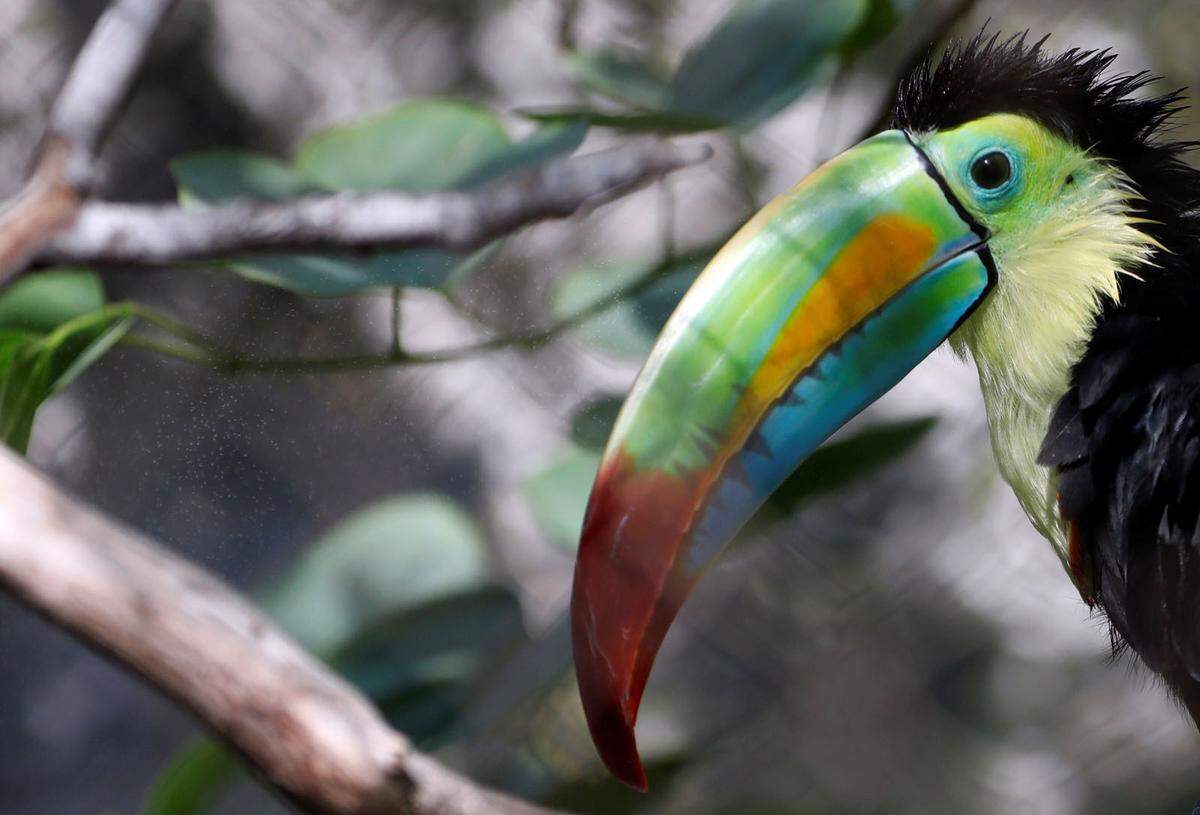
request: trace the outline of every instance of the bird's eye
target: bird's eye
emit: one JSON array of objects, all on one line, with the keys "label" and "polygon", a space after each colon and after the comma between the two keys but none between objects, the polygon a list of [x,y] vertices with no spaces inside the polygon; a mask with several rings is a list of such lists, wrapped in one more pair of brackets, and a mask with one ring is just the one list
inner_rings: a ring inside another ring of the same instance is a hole
[{"label": "bird's eye", "polygon": [[1004,152],[998,151],[991,151],[977,158],[972,164],[970,170],[972,180],[981,188],[985,190],[994,190],[1006,183],[1012,177],[1012,168],[1010,160]]}]

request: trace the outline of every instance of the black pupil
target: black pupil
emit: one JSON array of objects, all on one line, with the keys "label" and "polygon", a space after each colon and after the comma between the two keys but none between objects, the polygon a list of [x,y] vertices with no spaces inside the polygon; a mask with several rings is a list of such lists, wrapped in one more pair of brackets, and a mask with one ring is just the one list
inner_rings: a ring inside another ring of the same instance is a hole
[{"label": "black pupil", "polygon": [[977,185],[984,189],[996,189],[1008,181],[1011,176],[1011,165],[1009,159],[1003,152],[995,151],[986,154],[976,159],[971,168],[972,178]]}]

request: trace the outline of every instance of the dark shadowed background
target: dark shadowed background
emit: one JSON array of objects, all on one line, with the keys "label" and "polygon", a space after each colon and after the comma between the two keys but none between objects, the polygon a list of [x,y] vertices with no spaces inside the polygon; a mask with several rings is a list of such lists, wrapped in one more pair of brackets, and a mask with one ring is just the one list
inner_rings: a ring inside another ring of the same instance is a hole
[{"label": "dark shadowed background", "polygon": [[[633,796],[603,774],[581,719],[563,622],[575,537],[606,425],[663,318],[709,251],[757,206],[857,139],[878,115],[902,65],[937,31],[971,34],[989,18],[996,31],[1052,33],[1052,47],[1113,47],[1121,70],[1162,74],[1160,89],[1199,84],[1200,4],[1189,2],[794,0],[801,21],[818,6],[843,6],[852,22],[826,43],[818,31],[739,26],[727,0],[189,0],[170,19],[139,88],[106,151],[101,193],[116,200],[153,201],[206,193],[205,183],[254,186],[211,150],[253,151],[287,161],[371,126],[431,128],[422,98],[520,139],[536,128],[528,110],[589,108],[619,117],[593,115],[582,153],[631,139],[625,129],[699,130],[674,137],[714,145],[716,158],[581,217],[531,228],[493,246],[450,278],[417,267],[401,296],[401,338],[411,349],[449,348],[495,334],[520,336],[570,315],[645,274],[657,274],[633,296],[532,349],[521,344],[455,362],[363,372],[228,374],[140,349],[119,347],[38,412],[28,456],[80,495],[260,597],[286,627],[365,689],[395,724],[453,766],[516,794],[585,812],[756,815],[1003,813],[1183,815],[1200,795],[1200,742],[1184,718],[1146,678],[1108,657],[1108,639],[994,470],[974,370],[942,349],[840,435],[718,564],[685,609],[648,686],[639,733],[651,768],[651,795]],[[178,708],[22,608],[0,598],[0,812],[27,815],[286,812],[201,735]],[[377,287],[329,297],[257,281],[263,270],[216,268],[102,274],[107,299],[148,302],[244,354],[313,358],[389,347],[394,291]],[[81,0],[0,1],[0,197],[17,191],[62,76],[103,4]],[[720,119],[702,128],[663,104],[664,77],[707,48],[729,67],[700,75],[691,108]],[[792,60],[795,81],[763,98],[764,66]],[[1180,116],[1180,138],[1200,136],[1194,112]]]}]

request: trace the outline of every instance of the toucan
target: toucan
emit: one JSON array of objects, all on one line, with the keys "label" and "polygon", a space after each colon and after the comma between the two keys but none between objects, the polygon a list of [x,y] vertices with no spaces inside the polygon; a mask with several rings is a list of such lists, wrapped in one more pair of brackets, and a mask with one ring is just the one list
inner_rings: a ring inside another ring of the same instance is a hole
[{"label": "toucan", "polygon": [[586,509],[574,573],[571,620],[574,660],[584,712],[598,754],[616,777],[638,790],[647,786],[633,731],[656,652],[687,595],[741,526],[800,463],[838,428],[888,390],[944,341],[977,367],[995,461],[1033,525],[1049,541],[1084,602],[1107,615],[1115,647],[1132,649],[1200,724],[1200,175],[1183,161],[1191,145],[1170,137],[1182,93],[1150,94],[1150,74],[1113,74],[1111,50],[1049,50],[1044,39],[981,33],[926,58],[897,88],[891,125],[824,164],[757,213],[710,261],[667,322],[616,418]]}]

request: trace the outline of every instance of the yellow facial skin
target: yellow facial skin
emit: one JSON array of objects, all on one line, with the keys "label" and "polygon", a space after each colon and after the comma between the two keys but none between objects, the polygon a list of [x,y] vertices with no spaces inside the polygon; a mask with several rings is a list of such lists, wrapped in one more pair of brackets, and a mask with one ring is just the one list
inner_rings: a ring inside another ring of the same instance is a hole
[{"label": "yellow facial skin", "polygon": [[[949,340],[955,351],[976,361],[995,455],[1002,476],[1010,484],[1035,527],[1051,542],[1066,565],[1067,537],[1056,508],[1054,475],[1035,461],[1056,402],[1067,391],[1071,369],[1084,350],[1104,300],[1119,301],[1122,276],[1154,272],[1145,268],[1156,245],[1140,228],[1144,221],[1130,214],[1137,195],[1121,172],[1028,118],[1012,114],[994,114],[944,132],[916,136],[963,205],[992,233],[990,246],[999,274],[995,290]],[[1012,180],[998,191],[983,190],[971,179],[971,162],[991,149],[1003,151],[1013,165]]]}]

